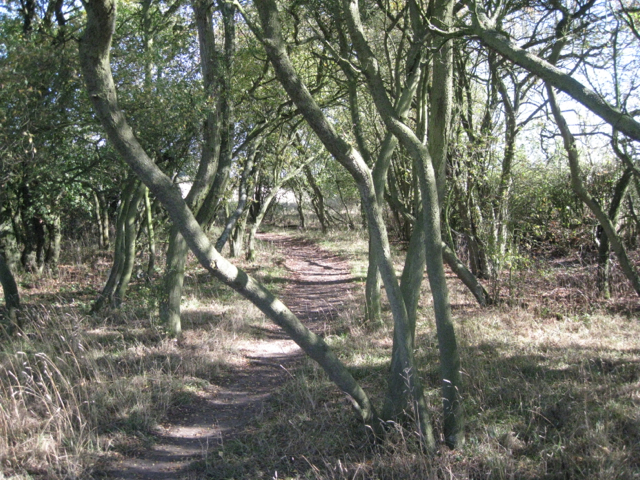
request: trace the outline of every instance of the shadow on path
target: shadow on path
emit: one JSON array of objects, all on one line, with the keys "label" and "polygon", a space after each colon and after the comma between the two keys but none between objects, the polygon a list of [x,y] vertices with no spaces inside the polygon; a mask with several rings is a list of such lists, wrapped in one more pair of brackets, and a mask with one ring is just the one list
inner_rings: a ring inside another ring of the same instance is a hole
[{"label": "shadow on path", "polygon": [[[302,359],[302,352],[283,332],[273,325],[252,328],[260,339],[239,342],[238,348],[247,360],[246,364],[230,371],[224,384],[204,396],[195,396],[188,403],[172,408],[165,423],[158,428],[155,434],[156,444],[135,458],[125,457],[115,462],[97,476],[117,480],[143,479],[160,480],[198,478],[197,472],[192,469],[192,463],[210,458],[226,441],[242,433],[250,421],[261,412],[265,400],[291,377],[289,371]],[[258,237],[263,241],[271,242],[286,252],[285,267],[290,274],[280,299],[315,333],[322,334],[331,329],[330,323],[340,312],[347,298],[352,295],[353,281],[348,263],[343,259],[324,250],[309,241],[276,234],[263,234]]]}]

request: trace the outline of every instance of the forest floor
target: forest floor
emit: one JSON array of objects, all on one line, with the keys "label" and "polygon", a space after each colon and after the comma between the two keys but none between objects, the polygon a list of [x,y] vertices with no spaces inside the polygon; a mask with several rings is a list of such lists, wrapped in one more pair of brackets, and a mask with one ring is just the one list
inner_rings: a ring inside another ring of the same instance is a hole
[{"label": "forest floor", "polygon": [[[95,314],[88,313],[111,267],[111,253],[70,243],[57,270],[38,276],[22,273],[18,278],[23,300],[24,330],[12,337],[0,336],[0,480],[177,479],[402,480],[581,479],[640,479],[640,304],[616,266],[612,299],[605,300],[597,293],[594,258],[584,255],[524,254],[498,281],[484,283],[502,302],[482,309],[454,275],[446,272],[462,367],[467,442],[454,452],[443,446],[438,340],[428,282],[423,282],[418,310],[415,356],[439,450],[434,458],[423,455],[412,421],[393,425],[382,443],[372,445],[349,400],[306,355],[249,302],[215,280],[191,258],[187,268],[182,309],[183,335],[179,342],[169,338],[157,318],[160,276],[145,280],[144,267],[137,268],[124,305]],[[313,231],[260,234],[257,261],[233,260],[283,300],[310,329],[321,335],[378,407],[384,403],[394,327],[387,302],[383,303],[383,323],[371,325],[364,323],[363,286],[367,268],[367,238],[361,231],[333,231],[323,234]],[[403,244],[391,245],[398,273],[403,266]],[[632,254],[640,268],[639,251]]]},{"label": "forest floor", "polygon": [[[154,436],[153,443],[148,449],[136,452],[134,456],[122,456],[103,470],[102,475],[113,480],[131,480],[135,479],[164,480],[183,478],[198,478],[191,466],[194,460],[199,461],[217,451],[223,456],[223,444],[246,431],[248,423],[262,411],[264,401],[291,377],[303,354],[300,348],[274,324],[264,324],[259,335],[239,341],[239,352],[246,360],[242,366],[228,375],[223,384],[206,390],[197,400],[171,408]],[[347,300],[352,296],[353,280],[348,263],[344,259],[321,248],[310,241],[282,234],[261,234],[258,238],[263,242],[271,243],[286,256],[282,264],[287,273],[280,297],[307,327],[321,336],[332,328],[331,323]],[[186,348],[178,341],[176,349]]]}]

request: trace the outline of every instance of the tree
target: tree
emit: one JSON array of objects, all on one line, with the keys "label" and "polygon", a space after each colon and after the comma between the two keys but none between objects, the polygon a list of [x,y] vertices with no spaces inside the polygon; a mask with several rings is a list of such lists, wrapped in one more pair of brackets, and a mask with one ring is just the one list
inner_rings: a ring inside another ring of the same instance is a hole
[{"label": "tree", "polygon": [[189,208],[173,186],[171,180],[158,169],[139,143],[119,107],[110,65],[110,50],[116,15],[116,3],[111,0],[91,0],[85,4],[87,23],[80,45],[80,57],[88,93],[97,115],[113,145],[132,169],[166,208],[171,219],[203,267],[215,277],[243,295],[288,333],[295,342],[312,358],[318,362],[336,384],[352,397],[363,421],[376,427],[377,415],[367,396],[344,366],[321,338],[311,332],[275,297],[257,281],[231,264],[214,249]]}]

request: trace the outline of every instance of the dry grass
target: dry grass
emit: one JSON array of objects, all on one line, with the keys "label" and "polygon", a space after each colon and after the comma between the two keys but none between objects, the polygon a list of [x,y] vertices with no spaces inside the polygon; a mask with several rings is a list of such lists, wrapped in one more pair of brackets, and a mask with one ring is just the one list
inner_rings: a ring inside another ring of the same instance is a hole
[{"label": "dry grass", "polygon": [[[305,361],[284,388],[274,394],[243,435],[225,443],[214,459],[202,461],[193,472],[197,478],[384,479],[640,479],[640,330],[636,300],[629,297],[627,288],[618,281],[611,302],[596,301],[587,264],[538,262],[504,277],[503,294],[508,303],[481,311],[456,280],[450,276],[451,301],[459,339],[465,383],[466,444],[455,453],[442,448],[433,460],[423,456],[412,430],[396,424],[384,444],[372,446],[346,399],[312,361]],[[256,327],[266,322],[254,307],[215,283],[192,263],[188,279],[184,313],[185,335],[180,344],[166,339],[154,316],[154,287],[139,282],[131,287],[131,306],[93,319],[82,313],[94,291],[80,284],[82,275],[90,270],[82,254],[74,251],[77,259],[62,268],[58,276],[20,280],[34,284],[27,292],[26,330],[16,339],[3,338],[0,372],[0,478],[90,478],[96,465],[112,456],[135,453],[153,441],[151,433],[172,406],[192,401],[223,381],[231,366],[244,364],[238,345],[253,340]],[[361,301],[347,306],[326,338],[378,406],[382,402],[392,342],[389,326],[371,330],[362,325]],[[437,434],[441,420],[437,346],[428,289],[425,284],[417,334],[416,355]],[[323,237],[324,245],[347,255],[359,277],[365,264],[365,239],[344,241],[338,234]],[[263,246],[260,263],[274,266],[266,270],[245,264],[273,288],[282,287],[281,252]]]}]

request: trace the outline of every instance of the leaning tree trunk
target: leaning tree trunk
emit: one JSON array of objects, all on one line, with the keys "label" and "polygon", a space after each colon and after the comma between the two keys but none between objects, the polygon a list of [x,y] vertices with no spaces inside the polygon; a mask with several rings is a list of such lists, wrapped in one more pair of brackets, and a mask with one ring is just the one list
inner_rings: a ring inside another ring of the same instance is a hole
[{"label": "leaning tree trunk", "polygon": [[562,136],[565,149],[568,157],[571,174],[571,182],[573,190],[592,212],[599,222],[607,236],[613,250],[620,263],[623,272],[638,295],[640,295],[640,277],[628,256],[623,243],[616,231],[615,226],[597,201],[591,195],[584,186],[582,182],[578,151],[573,137],[559,107],[551,84],[546,83],[547,93],[554,117]]},{"label": "leaning tree trunk", "polygon": [[215,250],[181,196],[173,187],[171,180],[159,170],[140,145],[118,106],[116,92],[110,68],[109,54],[115,23],[116,2],[112,0],[93,0],[84,4],[87,14],[87,25],[80,43],[80,59],[89,96],[109,139],[119,153],[165,207],[174,223],[202,265],[214,276],[247,298],[284,330],[312,358],[318,362],[332,380],[353,399],[354,404],[364,422],[378,431],[377,415],[368,397],[342,363],[331,350],[324,340],[307,329],[288,308],[257,281],[231,264]]},{"label": "leaning tree trunk", "polygon": [[[297,75],[289,59],[281,34],[281,29],[276,5],[273,0],[261,0],[256,3],[262,27],[262,39],[269,58],[280,82],[325,147],[349,172],[357,184],[366,214],[370,235],[374,242],[374,246],[381,254],[378,263],[394,321],[394,337],[398,339],[396,352],[400,362],[402,371],[411,373],[407,377],[407,388],[418,406],[425,404],[419,400],[422,390],[420,378],[415,369],[406,309],[391,257],[387,234],[381,209],[377,201],[375,188],[371,171],[367,166],[359,152],[343,139],[334,129]],[[420,419],[426,419],[416,426],[424,425],[429,430],[421,432],[427,450],[433,450],[435,446],[428,419],[428,412],[424,408],[420,413]]]}]

